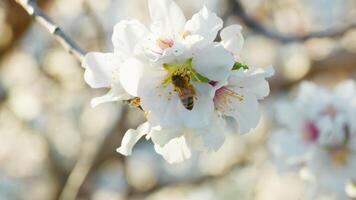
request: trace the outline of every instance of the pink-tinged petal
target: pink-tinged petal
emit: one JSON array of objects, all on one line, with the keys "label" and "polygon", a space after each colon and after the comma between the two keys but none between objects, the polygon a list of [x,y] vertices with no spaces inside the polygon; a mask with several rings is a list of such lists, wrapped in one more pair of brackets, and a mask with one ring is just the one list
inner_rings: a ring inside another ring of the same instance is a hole
[{"label": "pink-tinged petal", "polygon": [[200,10],[197,14],[193,15],[192,19],[187,22],[185,27],[185,31],[190,34],[193,35],[198,35],[202,36],[205,40],[209,42],[213,42],[216,37],[218,32],[223,26],[223,22],[221,18],[220,18],[214,13],[209,10],[204,6],[202,10]]},{"label": "pink-tinged petal", "polygon": [[132,56],[133,54],[137,54],[141,50],[138,44],[143,40],[145,36],[149,33],[147,28],[142,24],[136,20],[132,20],[128,21],[124,20],[119,22],[119,23],[115,25],[114,30],[112,37],[112,42],[114,46],[114,51],[117,53],[123,54],[126,56]]},{"label": "pink-tinged petal", "polygon": [[183,31],[186,21],[185,17],[183,13],[176,3],[172,0],[150,0],[148,1],[149,5],[149,9],[151,17],[154,27],[155,27],[153,31],[158,32],[160,32],[156,34],[164,35],[168,35],[173,36],[177,33],[181,33]]},{"label": "pink-tinged petal", "polygon": [[237,54],[239,54],[242,48],[244,43],[244,39],[241,30],[242,32],[242,27],[238,25],[232,25],[223,29],[220,34],[221,38],[221,42],[224,47],[229,51],[236,55]]},{"label": "pink-tinged petal", "polygon": [[85,69],[84,78],[87,84],[88,84],[93,88],[97,88],[110,87],[112,83],[118,79],[118,73],[119,67],[122,62],[120,57],[114,54],[110,53],[105,53],[91,52],[86,54],[83,60],[82,64]]},{"label": "pink-tinged petal", "polygon": [[121,145],[117,150],[118,153],[122,153],[121,154],[126,156],[131,155],[134,145],[139,141],[139,139],[148,133],[150,128],[148,122],[146,122],[138,127],[136,130],[131,129],[126,132],[122,140]]},{"label": "pink-tinged petal", "polygon": [[192,61],[193,67],[197,72],[211,80],[218,81],[225,81],[227,78],[234,64],[234,58],[229,52],[224,49],[222,45],[214,43],[207,46],[207,47],[196,52],[196,55],[194,56]]}]

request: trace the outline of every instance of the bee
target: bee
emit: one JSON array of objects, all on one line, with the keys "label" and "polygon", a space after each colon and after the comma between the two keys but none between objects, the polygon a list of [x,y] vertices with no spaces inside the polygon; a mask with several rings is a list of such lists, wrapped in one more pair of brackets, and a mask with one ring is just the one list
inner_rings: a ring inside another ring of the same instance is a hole
[{"label": "bee", "polygon": [[196,97],[196,92],[194,88],[190,83],[190,79],[189,75],[176,74],[171,76],[171,80],[174,87],[174,91],[178,93],[179,98],[182,104],[186,109],[191,110],[193,109],[194,105],[194,100]]}]

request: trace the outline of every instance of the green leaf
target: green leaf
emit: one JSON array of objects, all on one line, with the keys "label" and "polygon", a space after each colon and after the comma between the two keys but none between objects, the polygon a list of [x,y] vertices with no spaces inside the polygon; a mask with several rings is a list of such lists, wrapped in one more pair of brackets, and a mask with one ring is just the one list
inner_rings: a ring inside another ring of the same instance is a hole
[{"label": "green leaf", "polygon": [[239,70],[242,69],[247,70],[250,68],[245,64],[243,64],[239,62],[235,62],[234,66],[233,66],[232,70]]}]

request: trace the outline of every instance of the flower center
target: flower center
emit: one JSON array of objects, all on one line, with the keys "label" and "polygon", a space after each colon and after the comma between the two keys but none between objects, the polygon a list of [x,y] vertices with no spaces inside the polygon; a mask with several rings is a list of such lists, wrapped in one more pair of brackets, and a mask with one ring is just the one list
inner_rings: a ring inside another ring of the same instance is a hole
[{"label": "flower center", "polygon": [[305,140],[309,142],[312,142],[313,143],[317,141],[319,137],[319,131],[315,124],[315,123],[310,121],[305,124],[304,131],[304,135],[303,135]]},{"label": "flower center", "polygon": [[239,101],[243,101],[244,99],[244,97],[243,96],[238,94],[232,90],[227,87],[224,86],[224,87],[219,88],[215,93],[214,99],[213,99],[216,109],[221,111],[226,109],[227,108],[231,111],[235,110],[236,109],[232,106],[228,106],[232,104],[232,100],[235,99],[236,99]]},{"label": "flower center", "polygon": [[[197,97],[197,93],[196,90],[192,84],[192,82],[199,82],[208,84],[210,80],[197,72],[193,68],[192,63],[192,59],[188,59],[188,60],[181,64],[164,64],[163,67],[167,71],[167,75],[162,81],[162,86],[166,86],[171,83],[173,87],[173,92],[176,92],[183,106],[188,110],[192,110],[194,106],[194,102]],[[172,96],[172,92],[169,92],[168,99],[170,100]]]},{"label": "flower center", "polygon": [[209,83],[210,81],[209,79],[200,74],[196,71],[195,70],[192,65],[192,59],[189,59],[184,62],[185,63],[179,64],[163,64],[163,68],[168,72],[166,77],[163,79],[162,84],[165,85],[172,83],[172,78],[173,76],[178,77],[187,77],[184,79],[188,79],[187,78],[192,82]]}]

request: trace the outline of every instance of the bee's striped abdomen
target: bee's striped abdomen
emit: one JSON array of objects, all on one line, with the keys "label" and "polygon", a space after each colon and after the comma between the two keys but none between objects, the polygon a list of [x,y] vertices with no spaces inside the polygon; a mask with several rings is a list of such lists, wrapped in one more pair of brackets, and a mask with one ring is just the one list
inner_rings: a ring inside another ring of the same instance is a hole
[{"label": "bee's striped abdomen", "polygon": [[185,108],[189,110],[192,110],[194,106],[194,97],[186,97],[186,98],[181,100],[182,103]]}]

